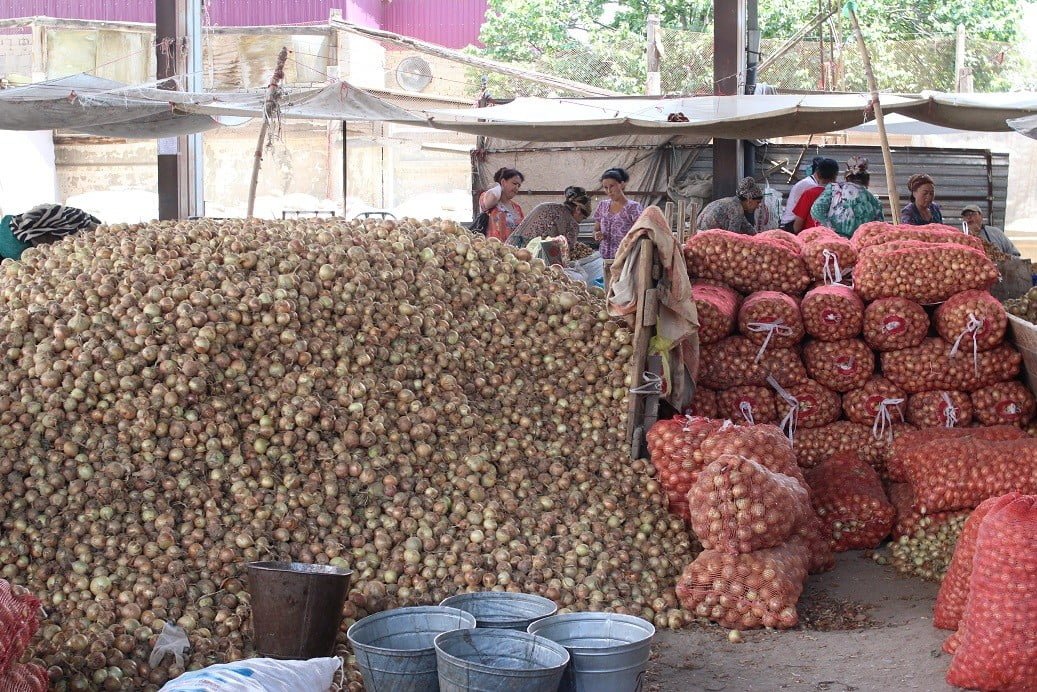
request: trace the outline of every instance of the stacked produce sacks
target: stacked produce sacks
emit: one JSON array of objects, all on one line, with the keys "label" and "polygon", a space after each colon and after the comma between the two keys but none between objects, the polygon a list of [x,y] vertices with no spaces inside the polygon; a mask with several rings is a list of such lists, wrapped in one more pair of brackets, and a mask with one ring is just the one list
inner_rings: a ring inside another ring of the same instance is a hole
[{"label": "stacked produce sacks", "polygon": [[27,592],[24,588],[13,586],[5,579],[0,579],[0,690],[10,690],[14,692],[45,692],[49,686],[49,675],[43,667],[33,663],[18,663],[38,629],[40,601]]}]

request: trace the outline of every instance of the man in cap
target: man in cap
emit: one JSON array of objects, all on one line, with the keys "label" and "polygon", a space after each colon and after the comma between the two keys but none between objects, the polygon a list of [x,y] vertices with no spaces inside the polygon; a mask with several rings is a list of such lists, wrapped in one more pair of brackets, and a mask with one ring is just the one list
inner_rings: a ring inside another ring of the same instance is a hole
[{"label": "man in cap", "polygon": [[752,177],[745,177],[737,185],[736,196],[718,199],[705,206],[699,216],[696,225],[699,230],[721,229],[753,236],[757,231],[755,221],[755,213],[764,197],[764,193]]},{"label": "man in cap", "polygon": [[962,210],[961,215],[969,234],[981,238],[1002,252],[1018,257],[1022,254],[1007,237],[1002,229],[984,224],[982,211],[978,205],[971,204],[965,206]]}]

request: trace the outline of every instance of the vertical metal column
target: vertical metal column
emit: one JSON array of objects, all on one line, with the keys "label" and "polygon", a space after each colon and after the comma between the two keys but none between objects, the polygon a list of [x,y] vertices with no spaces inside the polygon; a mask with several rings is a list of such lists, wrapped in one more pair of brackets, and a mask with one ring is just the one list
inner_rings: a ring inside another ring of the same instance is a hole
[{"label": "vertical metal column", "polygon": [[[757,66],[760,60],[760,51],[761,35],[758,18],[758,0],[746,0],[746,75],[744,93],[748,95],[754,95],[757,82]],[[743,141],[743,175],[756,175],[756,147],[752,142]]]},{"label": "vertical metal column", "polygon": [[[739,84],[745,68],[745,13],[747,0],[714,0],[714,95],[736,95],[740,93]],[[717,198],[733,195],[738,181],[742,177],[743,167],[742,140],[713,139],[713,196]]]}]

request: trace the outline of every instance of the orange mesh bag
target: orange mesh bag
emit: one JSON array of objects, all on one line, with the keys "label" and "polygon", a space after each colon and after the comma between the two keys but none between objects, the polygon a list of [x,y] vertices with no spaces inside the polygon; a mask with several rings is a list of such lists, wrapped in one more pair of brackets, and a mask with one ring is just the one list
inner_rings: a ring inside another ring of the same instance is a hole
[{"label": "orange mesh bag", "polygon": [[[791,418],[793,424],[793,429],[814,428],[839,420],[842,405],[840,395],[814,380],[808,380],[802,383],[783,388],[787,398],[779,391],[776,400],[779,419]],[[795,407],[794,420],[789,416],[790,407]]]},{"label": "orange mesh bag", "polygon": [[780,229],[769,229],[758,233],[754,237],[757,239],[765,239],[776,242],[785,248],[790,252],[796,254],[802,253],[803,247],[803,241],[796,235]]},{"label": "orange mesh bag", "polygon": [[795,478],[775,472],[748,458],[731,455],[724,455],[703,469],[687,495],[692,528],[704,549],[732,553],[746,553],[783,544],[810,510],[810,500],[806,487]]},{"label": "orange mesh bag", "polygon": [[691,416],[709,418],[719,418],[716,391],[708,388],[699,386],[695,390],[692,401],[685,411],[686,415]]},{"label": "orange mesh bag", "polygon": [[983,425],[989,426],[1006,424],[1026,426],[1033,417],[1035,412],[1035,400],[1033,395],[1025,385],[1018,381],[1010,381],[996,384],[979,389],[972,393],[971,399],[976,419]]},{"label": "orange mesh bag", "polygon": [[886,469],[889,479],[896,482],[905,482],[907,479],[903,465],[904,460],[909,451],[916,447],[923,446],[935,441],[948,440],[960,440],[973,438],[984,441],[1022,440],[1027,438],[1026,433],[1017,427],[1011,426],[990,427],[932,428],[905,432],[897,436],[892,444]]},{"label": "orange mesh bag", "polygon": [[904,404],[907,398],[906,393],[899,387],[881,375],[875,375],[866,382],[863,387],[846,392],[843,396],[843,411],[846,419],[856,423],[881,427],[903,421]]},{"label": "orange mesh bag", "polygon": [[20,664],[15,663],[6,673],[0,675],[0,692],[46,692],[50,686],[50,680],[46,669],[34,663]]},{"label": "orange mesh bag", "polygon": [[799,236],[804,244],[803,257],[809,272],[814,280],[826,284],[836,284],[842,282],[846,273],[854,266],[857,260],[857,253],[851,241],[824,227],[815,227],[804,231]]},{"label": "orange mesh bag", "polygon": [[975,508],[985,499],[1013,491],[1031,494],[1037,493],[1037,441],[1031,438],[1018,440],[998,441],[979,440],[972,437],[950,440],[939,440],[907,449],[900,459],[904,475],[914,490],[916,497],[916,507],[924,514],[950,510]]},{"label": "orange mesh bag", "polygon": [[738,326],[740,333],[753,342],[760,345],[758,356],[762,357],[768,347],[781,348],[789,348],[799,343],[805,334],[798,301],[787,294],[770,291],[761,291],[752,294],[744,300],[738,313]]},{"label": "orange mesh bag", "polygon": [[967,353],[988,350],[1002,343],[1008,323],[1007,313],[1003,305],[987,291],[971,290],[955,294],[937,308],[934,314],[934,322],[939,335],[950,343],[954,352],[961,350]]},{"label": "orange mesh bag", "polygon": [[893,297],[879,299],[869,304],[864,311],[862,332],[866,343],[872,348],[878,351],[893,351],[918,346],[926,338],[930,325],[930,319],[924,308],[916,302],[903,298]]},{"label": "orange mesh bag", "polygon": [[701,444],[724,425],[722,421],[699,417],[677,416],[671,419],[657,421],[651,428],[646,437],[650,458],[660,483],[668,495],[671,512],[686,518],[686,496],[699,471],[705,466],[700,450]]},{"label": "orange mesh bag", "polygon": [[854,285],[861,298],[868,301],[880,298],[897,296],[910,299],[920,303],[935,303],[944,301],[956,293],[972,289],[989,289],[999,278],[998,270],[981,250],[951,243],[940,244],[911,241],[897,241],[874,246],[860,250],[854,273]]},{"label": "orange mesh bag", "polygon": [[[797,431],[795,439],[795,450],[800,467],[806,469],[812,468],[829,457],[840,452],[858,452],[862,459],[872,466],[881,474],[892,443],[885,437],[876,440],[870,425],[859,424],[844,420],[838,420],[833,423],[815,428],[807,428]],[[894,434],[900,434],[898,429]]]},{"label": "orange mesh bag", "polygon": [[896,540],[903,536],[910,536],[923,528],[923,519],[929,529],[968,515],[970,511],[964,510],[938,513],[929,515],[923,515],[915,509],[915,497],[910,485],[906,483],[891,483],[888,489],[888,497],[896,512],[893,526],[891,530],[891,537]]},{"label": "orange mesh bag", "polygon": [[699,320],[699,341],[702,346],[717,342],[734,332],[740,299],[738,294],[727,286],[695,282],[691,287],[696,306]]},{"label": "orange mesh bag", "polygon": [[872,238],[890,231],[896,227],[894,225],[884,221],[875,221],[861,224],[854,232],[850,240],[859,251],[860,247],[869,243]]},{"label": "orange mesh bag", "polygon": [[803,347],[803,356],[808,376],[836,392],[845,392],[862,387],[871,377],[875,370],[875,358],[873,352],[861,339],[845,339],[837,341],[810,341]]},{"label": "orange mesh bag", "polygon": [[973,407],[971,398],[967,393],[953,390],[937,390],[909,395],[907,403],[907,421],[919,427],[938,428],[968,427],[973,420]]},{"label": "orange mesh bag", "polygon": [[812,509],[801,523],[797,525],[793,532],[793,540],[801,540],[807,550],[808,558],[807,570],[811,574],[819,574],[833,569],[835,565],[835,558],[830,539],[821,520]]},{"label": "orange mesh bag", "polygon": [[707,230],[694,235],[685,243],[684,253],[690,276],[722,281],[743,294],[766,290],[801,295],[810,284],[810,277],[799,251],[791,248],[787,241],[764,238],[760,239],[723,230]]},{"label": "orange mesh bag", "polygon": [[1008,345],[1003,344],[989,351],[978,353],[975,358],[967,357],[960,353],[954,357],[949,356],[949,345],[940,338],[927,338],[917,347],[883,353],[881,357],[882,371],[892,381],[909,393],[918,393],[923,391],[956,389],[972,392],[995,383],[1012,380],[1019,374],[1022,360],[1020,353]]},{"label": "orange mesh bag", "polygon": [[958,229],[941,224],[931,224],[920,226],[902,224],[860,239],[857,244],[857,250],[889,243],[903,241],[914,241],[932,243],[950,243],[967,247],[982,251],[983,247],[980,238],[963,233]]},{"label": "orange mesh bag", "polygon": [[809,559],[808,550],[800,540],[796,539],[778,547],[739,555],[734,555],[713,551],[703,551],[684,570],[676,585],[677,597],[685,610],[729,628],[744,630],[764,627],[783,629],[794,627],[798,622],[796,606],[806,578]]},{"label": "orange mesh bag", "polygon": [[959,641],[947,674],[948,684],[972,689],[997,690],[1037,690],[1037,550],[1037,497],[1026,496],[1017,498],[986,515],[979,528],[966,605],[959,624]]},{"label": "orange mesh bag", "polygon": [[768,376],[772,376],[783,386],[803,382],[807,379],[806,371],[798,353],[793,349],[768,348],[758,361],[759,346],[742,336],[730,336],[702,350],[699,381],[704,386],[718,390],[745,385],[766,385]]},{"label": "orange mesh bag", "polygon": [[777,423],[778,419],[774,393],[769,388],[751,385],[746,385],[717,392],[717,406],[720,416],[741,423],[746,423],[753,425],[760,423]]},{"label": "orange mesh bag", "polygon": [[965,608],[976,546],[976,541],[982,521],[991,513],[1020,497],[1017,491],[1002,496],[985,500],[971,513],[965,524],[957,544],[950,564],[939,589],[934,609],[933,622],[934,626],[941,629],[956,630]]},{"label": "orange mesh bag", "polygon": [[895,519],[895,510],[886,497],[879,475],[854,452],[844,452],[832,456],[805,473],[810,490],[810,499],[832,542],[833,549],[838,552],[856,549],[876,548],[889,533]]},{"label": "orange mesh bag", "polygon": [[864,304],[851,287],[840,285],[829,285],[815,288],[809,291],[802,300],[801,309],[804,328],[808,334],[821,341],[836,341],[857,337],[861,332],[863,320]]},{"label": "orange mesh bag", "polygon": [[704,440],[699,450],[705,466],[727,455],[751,459],[766,468],[777,473],[792,477],[799,481],[806,487],[796,456],[789,441],[779,428],[773,425],[737,426],[725,423],[721,428]]},{"label": "orange mesh bag", "polygon": [[22,587],[12,585],[4,579],[0,579],[0,671],[7,671],[11,665],[19,660],[39,627],[38,612],[41,602]]}]

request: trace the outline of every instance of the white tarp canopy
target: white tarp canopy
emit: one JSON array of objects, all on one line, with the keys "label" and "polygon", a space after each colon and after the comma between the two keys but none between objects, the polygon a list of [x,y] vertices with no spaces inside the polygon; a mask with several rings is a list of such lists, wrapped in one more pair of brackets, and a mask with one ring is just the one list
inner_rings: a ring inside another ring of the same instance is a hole
[{"label": "white tarp canopy", "polygon": [[[921,121],[896,113],[891,113],[884,116],[884,124],[886,132],[891,135],[925,136],[942,135],[958,135],[966,133],[966,131],[953,128],[944,127]],[[877,120],[870,120],[865,123],[848,129],[847,132],[874,134],[878,132]]]},{"label": "white tarp canopy", "polygon": [[1014,130],[1030,138],[1037,139],[1037,115],[1023,117],[1012,119],[1008,121],[1009,126]]}]

